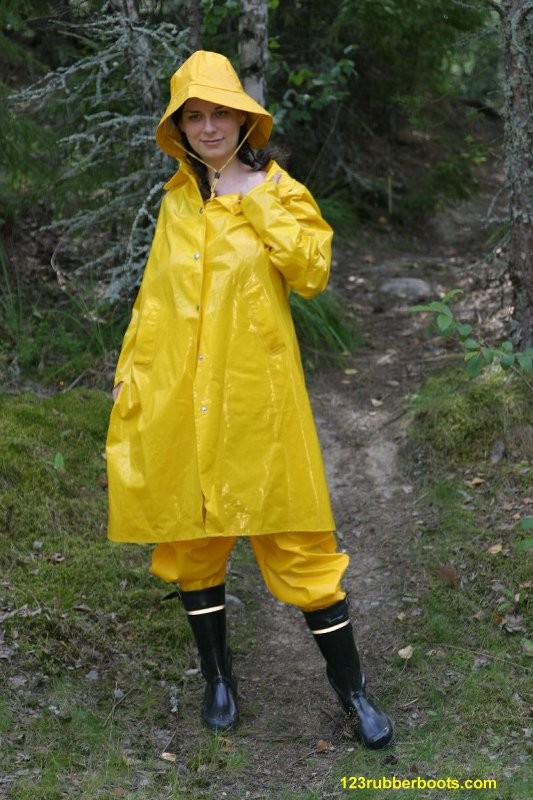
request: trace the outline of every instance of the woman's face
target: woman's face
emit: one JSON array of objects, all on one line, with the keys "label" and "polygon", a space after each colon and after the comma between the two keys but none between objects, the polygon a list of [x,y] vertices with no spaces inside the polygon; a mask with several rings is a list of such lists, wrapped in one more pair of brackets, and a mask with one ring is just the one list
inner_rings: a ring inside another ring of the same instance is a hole
[{"label": "woman's face", "polygon": [[237,147],[240,129],[246,119],[246,113],[213,103],[195,98],[191,98],[184,104],[179,127],[186,136],[191,146],[204,161],[215,169],[222,167],[232,155]]}]

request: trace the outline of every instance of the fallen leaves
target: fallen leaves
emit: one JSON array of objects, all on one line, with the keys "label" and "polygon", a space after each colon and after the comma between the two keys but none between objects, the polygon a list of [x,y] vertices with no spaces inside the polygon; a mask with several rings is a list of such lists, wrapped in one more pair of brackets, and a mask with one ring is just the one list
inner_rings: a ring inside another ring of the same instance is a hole
[{"label": "fallen leaves", "polygon": [[460,583],[460,579],[454,568],[449,565],[441,565],[438,569],[439,576],[444,583],[448,586],[452,588],[457,587]]},{"label": "fallen leaves", "polygon": [[485,479],[480,476],[476,476],[470,480],[466,480],[464,481],[466,485],[468,485],[472,487],[480,486],[486,483],[486,479]]},{"label": "fallen leaves", "polygon": [[61,553],[57,552],[49,555],[44,556],[42,559],[51,563],[56,563],[56,564],[64,562],[66,557]]},{"label": "fallen leaves", "polygon": [[393,363],[397,357],[396,350],[388,350],[385,354],[377,359],[376,364],[381,366],[384,365],[389,365]]},{"label": "fallen leaves", "polygon": [[34,617],[42,613],[43,609],[39,606],[37,609],[31,610],[28,605],[29,604],[25,604],[17,609],[0,613],[0,623],[8,619],[15,617]]},{"label": "fallen leaves", "polygon": [[407,646],[398,650],[398,656],[402,659],[407,661],[411,658],[414,652],[414,650],[413,646],[409,645],[407,645]]},{"label": "fallen leaves", "polygon": [[161,759],[165,761],[172,762],[176,762],[177,758],[177,754],[176,753],[168,752],[162,752],[160,756]]},{"label": "fallen leaves", "polygon": [[526,633],[527,629],[524,623],[524,619],[523,615],[511,613],[503,616],[503,618],[499,625],[500,629],[501,628],[509,633],[517,633],[521,632]]},{"label": "fallen leaves", "polygon": [[9,661],[15,653],[18,648],[18,644],[8,645],[5,641],[5,631],[1,629],[0,634],[0,660],[4,660]]},{"label": "fallen leaves", "polygon": [[522,651],[525,655],[529,657],[533,657],[533,641],[524,637],[521,642]]}]

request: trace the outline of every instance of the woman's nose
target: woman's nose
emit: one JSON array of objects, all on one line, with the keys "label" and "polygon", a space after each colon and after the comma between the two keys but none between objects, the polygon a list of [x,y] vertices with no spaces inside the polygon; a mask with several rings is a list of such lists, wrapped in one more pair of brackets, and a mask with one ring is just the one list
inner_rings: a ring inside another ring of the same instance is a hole
[{"label": "woman's nose", "polygon": [[214,131],[216,128],[215,122],[215,118],[210,115],[206,115],[204,125],[204,130],[207,131]]}]

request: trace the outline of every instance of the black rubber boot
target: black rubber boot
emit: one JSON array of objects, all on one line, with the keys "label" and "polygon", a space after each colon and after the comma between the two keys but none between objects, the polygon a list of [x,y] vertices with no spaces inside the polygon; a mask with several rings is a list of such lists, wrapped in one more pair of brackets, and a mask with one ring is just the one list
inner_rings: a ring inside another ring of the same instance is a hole
[{"label": "black rubber boot", "polygon": [[365,678],[360,666],[360,662],[349,617],[347,600],[343,600],[327,608],[312,612],[303,612],[307,623],[326,662],[329,682],[337,694],[346,712],[358,719],[357,733],[363,745],[372,749],[379,749],[387,746],[393,739],[393,725],[391,720],[365,693]]},{"label": "black rubber boot", "polygon": [[223,731],[234,727],[238,722],[237,694],[236,683],[232,670],[232,660],[231,653],[226,643],[225,584],[203,590],[180,592],[182,600],[199,652],[201,663],[201,672],[206,681],[206,688],[202,706],[201,717],[205,724],[214,731]]}]

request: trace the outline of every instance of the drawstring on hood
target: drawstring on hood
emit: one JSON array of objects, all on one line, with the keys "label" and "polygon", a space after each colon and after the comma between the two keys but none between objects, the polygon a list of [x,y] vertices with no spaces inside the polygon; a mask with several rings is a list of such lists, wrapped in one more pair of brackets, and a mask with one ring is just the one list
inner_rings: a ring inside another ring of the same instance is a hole
[{"label": "drawstring on hood", "polygon": [[[156,142],[163,151],[179,160],[186,154],[195,159],[214,172],[214,179],[210,186],[212,199],[215,194],[215,188],[222,172],[246,141],[254,148],[263,148],[268,143],[273,125],[272,116],[249,95],[245,92],[235,71],[228,59],[220,54],[207,51],[195,51],[173,75],[170,82],[170,100],[156,131]],[[186,149],[179,130],[171,116],[191,97],[246,112],[247,116],[245,124],[247,131],[234,152],[225,164],[217,170],[200,158],[196,153]]]}]

